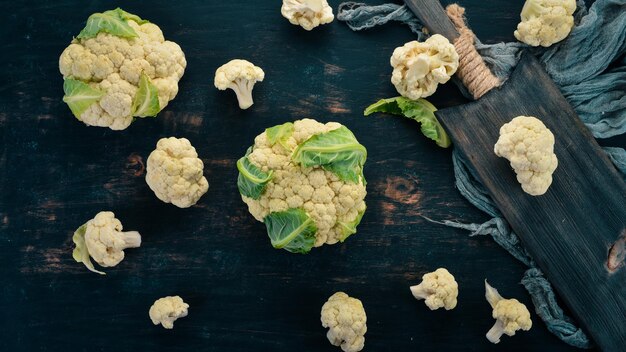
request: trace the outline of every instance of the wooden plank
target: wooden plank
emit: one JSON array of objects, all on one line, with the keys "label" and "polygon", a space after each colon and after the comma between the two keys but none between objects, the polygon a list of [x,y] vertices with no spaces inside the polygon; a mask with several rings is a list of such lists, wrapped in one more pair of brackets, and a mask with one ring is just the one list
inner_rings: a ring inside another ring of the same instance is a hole
[{"label": "wooden plank", "polygon": [[[545,273],[579,321],[604,351],[622,351],[626,345],[626,325],[623,320],[626,315],[626,267],[611,273],[607,269],[607,258],[611,247],[626,228],[626,185],[592,136],[539,63],[529,54],[525,54],[509,80],[501,89],[492,91],[476,102],[438,111],[437,115],[449,132],[455,145],[469,161],[481,182],[485,185],[498,206],[539,266]],[[507,160],[496,156],[492,149],[498,138],[500,126],[519,115],[537,116],[552,131],[556,138],[555,152],[559,160],[553,183],[545,196],[533,197],[523,192]]]},{"label": "wooden plank", "polygon": [[427,28],[433,33],[441,34],[442,35],[451,41],[453,41],[460,35],[447,15],[439,0],[405,0],[406,5],[411,9],[422,22],[426,28]]}]

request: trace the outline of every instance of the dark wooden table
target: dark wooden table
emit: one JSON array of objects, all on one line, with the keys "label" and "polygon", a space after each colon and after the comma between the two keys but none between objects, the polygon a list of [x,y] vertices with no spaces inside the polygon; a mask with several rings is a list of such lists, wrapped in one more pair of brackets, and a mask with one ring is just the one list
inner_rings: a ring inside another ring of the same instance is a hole
[{"label": "dark wooden table", "polygon": [[[340,351],[329,344],[319,320],[320,307],[333,292],[342,290],[363,300],[368,316],[367,351],[453,350],[564,351],[572,349],[552,336],[533,312],[533,329],[491,346],[483,336],[494,322],[482,288],[485,277],[505,295],[532,304],[519,281],[525,268],[488,238],[469,238],[466,232],[431,224],[422,218],[485,221],[486,216],[468,204],[455,189],[450,154],[422,136],[416,123],[395,118],[361,117],[364,107],[380,98],[397,95],[390,81],[389,58],[394,48],[414,38],[407,28],[396,24],[357,34],[338,21],[309,33],[281,18],[279,1],[186,1],[118,2],[65,0],[61,1],[2,1],[0,72],[0,253],[2,257],[0,299],[0,350],[13,351]],[[265,127],[306,117],[346,124],[367,148],[368,209],[357,234],[343,244],[318,248],[305,257],[271,249],[264,227],[250,216],[237,191],[235,162]],[[83,126],[61,101],[63,93],[57,58],[91,13],[119,6],[159,24],[167,38],[181,44],[189,63],[177,98],[156,118],[139,120],[123,132]],[[203,159],[210,189],[195,207],[183,210],[159,201],[145,184],[144,162],[159,138],[170,136],[189,138]],[[139,230],[143,236],[142,248],[127,251],[126,259],[104,277],[91,273],[71,258],[73,230],[102,210],[112,210],[128,230]],[[523,0],[465,0],[472,28],[485,41],[511,40]],[[246,58],[265,69],[267,79],[254,89],[256,105],[248,111],[239,111],[233,92],[220,92],[212,86],[215,68],[233,58]],[[432,312],[411,296],[407,286],[417,283],[425,272],[446,266],[456,277],[461,289],[456,310]],[[154,299],[177,293],[191,305],[188,317],[176,322],[172,332],[152,325],[147,312]],[[440,108],[464,102],[450,84],[430,99]],[[609,144],[624,145],[624,138],[609,140]]]}]

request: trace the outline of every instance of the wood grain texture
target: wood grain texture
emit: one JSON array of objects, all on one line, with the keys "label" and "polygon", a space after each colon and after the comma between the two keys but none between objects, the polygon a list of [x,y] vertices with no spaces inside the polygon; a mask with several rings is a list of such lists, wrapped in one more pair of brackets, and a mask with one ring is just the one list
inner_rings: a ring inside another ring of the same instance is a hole
[{"label": "wood grain texture", "polygon": [[460,36],[454,25],[448,17],[444,8],[439,0],[404,0],[406,4],[430,32],[442,35],[452,42]]},{"label": "wood grain texture", "polygon": [[[391,117],[362,117],[363,108],[383,97],[398,95],[390,82],[389,57],[394,49],[415,38],[406,27],[395,24],[356,34],[337,21],[308,33],[280,17],[280,2],[247,0],[127,1],[1,1],[4,16],[0,24],[0,173],[0,284],[1,351],[274,351],[341,351],[329,344],[319,321],[320,306],[338,289],[363,300],[369,318],[365,351],[575,351],[552,336],[533,312],[534,329],[491,346],[483,336],[493,323],[481,281],[486,278],[504,294],[530,305],[530,299],[519,282],[525,268],[488,238],[468,238],[467,232],[434,225],[421,218],[485,221],[487,217],[468,204],[455,190],[450,154],[422,136],[415,122]],[[319,248],[305,257],[271,249],[263,225],[251,218],[237,192],[235,162],[265,127],[304,117],[346,124],[369,150],[365,172],[368,182],[367,211],[357,234],[343,244]],[[189,62],[177,97],[155,119],[140,119],[121,132],[81,125],[61,100],[63,93],[57,58],[90,14],[118,6],[159,24],[166,37],[180,44]],[[210,189],[194,208],[182,209],[160,202],[145,184],[145,161],[159,138],[168,136],[189,137],[203,160]],[[127,251],[126,259],[104,277],[89,272],[71,258],[73,230],[101,210],[113,210],[127,230],[139,230],[143,236],[142,248]],[[482,40],[511,40],[523,0],[465,0],[473,29]],[[248,111],[240,111],[233,93],[213,88],[213,71],[231,58],[246,58],[265,69],[266,79],[254,88],[255,105]],[[461,292],[456,310],[432,312],[412,298],[407,286],[418,282],[424,273],[445,266],[457,277]],[[188,317],[178,321],[172,332],[152,325],[147,312],[155,298],[179,293],[191,305]],[[452,84],[441,86],[430,100],[440,108],[465,102]],[[625,145],[624,138],[612,140],[613,145]],[[340,1],[329,1],[335,10]]]},{"label": "wood grain texture", "polygon": [[[577,319],[604,351],[622,351],[626,343],[626,324],[621,323],[626,315],[626,270],[608,271],[607,262],[610,249],[626,229],[626,185],[618,172],[536,59],[531,54],[524,54],[511,77],[503,87],[486,95],[476,102],[438,111],[437,115],[449,131],[454,144],[463,154],[529,252],[572,310]],[[555,152],[559,160],[559,165],[554,174],[554,180],[546,195],[534,197],[523,192],[507,160],[497,157],[492,149],[498,139],[498,128],[518,115],[534,116],[540,119],[555,135]]]}]

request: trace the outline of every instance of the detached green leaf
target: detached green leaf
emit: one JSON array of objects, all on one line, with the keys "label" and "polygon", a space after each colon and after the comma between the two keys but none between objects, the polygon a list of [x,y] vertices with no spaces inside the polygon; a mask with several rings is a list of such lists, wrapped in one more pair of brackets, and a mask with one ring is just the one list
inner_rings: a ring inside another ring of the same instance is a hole
[{"label": "detached green leaf", "polygon": [[74,233],[72,239],[76,246],[72,254],[73,257],[76,262],[82,263],[91,271],[102,275],[106,275],[105,273],[100,271],[96,270],[93,264],[90,259],[90,257],[85,241],[85,235],[87,224],[82,224]]},{"label": "detached green leaf", "polygon": [[356,233],[357,231],[357,227],[360,223],[365,212],[365,211],[358,213],[357,217],[352,221],[350,222],[338,222],[338,223],[341,227],[341,231],[340,242],[344,242],[349,236]]},{"label": "detached green leaf", "polygon": [[268,235],[274,248],[280,249],[284,249],[290,252],[305,254],[309,252],[315,243],[315,235],[317,231],[317,227],[311,217],[302,209],[290,209],[286,211],[270,213],[264,220],[267,228]]},{"label": "detached green leaf", "polygon": [[132,112],[133,116],[142,117],[153,117],[157,115],[160,110],[160,105],[158,97],[158,89],[150,80],[148,76],[143,72],[139,81],[139,86],[132,103]]},{"label": "detached green leaf", "polygon": [[63,88],[65,93],[63,100],[69,107],[76,118],[80,120],[80,116],[88,109],[90,105],[99,101],[105,93],[99,89],[93,88],[86,83],[78,80],[68,78],[64,80]]},{"label": "detached green leaf", "polygon": [[400,96],[395,98],[383,99],[371,105],[365,109],[364,113],[365,117],[375,112],[379,112],[402,116],[415,120],[421,124],[421,132],[427,137],[435,141],[440,146],[446,148],[452,144],[449,137],[435,116],[436,107],[425,99],[411,100]]},{"label": "detached green leaf", "polygon": [[136,31],[126,22],[130,20],[137,22],[139,24],[147,23],[148,21],[142,19],[138,16],[127,12],[119,8],[118,9],[106,11],[102,13],[95,13],[88,17],[86,25],[76,38],[81,39],[86,39],[96,37],[98,33],[103,32],[121,37],[128,38],[138,37]]},{"label": "detached green leaf", "polygon": [[269,142],[272,146],[279,142],[285,149],[289,148],[284,144],[294,132],[294,126],[292,122],[287,122],[287,123],[269,128],[268,127],[265,131]]},{"label": "detached green leaf", "polygon": [[266,173],[249,161],[248,156],[252,151],[252,147],[251,146],[243,157],[237,161],[237,169],[239,170],[239,174],[237,184],[240,193],[245,196],[254,199],[259,199],[265,190],[267,183],[273,178],[273,171]]},{"label": "detached green leaf", "polygon": [[294,161],[306,167],[320,166],[329,171],[337,175],[341,180],[349,182],[358,183],[363,176],[362,171],[367,155],[367,151],[365,147],[358,142],[350,130],[343,125],[340,128],[324,133],[313,136],[297,147],[292,156]]}]

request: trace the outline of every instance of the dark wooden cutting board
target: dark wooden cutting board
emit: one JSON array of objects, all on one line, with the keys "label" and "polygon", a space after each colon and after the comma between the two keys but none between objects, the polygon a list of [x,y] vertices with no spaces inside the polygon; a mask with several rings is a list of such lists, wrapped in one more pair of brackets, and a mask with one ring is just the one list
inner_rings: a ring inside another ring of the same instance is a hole
[{"label": "dark wooden cutting board", "polygon": [[[479,180],[486,186],[497,205],[538,265],[545,273],[578,320],[604,351],[624,351],[626,344],[626,267],[611,272],[606,265],[611,247],[626,232],[626,186],[615,168],[540,64],[532,55],[525,53],[509,80],[501,88],[492,90],[476,102],[437,111],[437,116],[448,131],[455,146],[469,162]],[[534,116],[542,120],[555,136],[555,152],[559,161],[552,184],[545,195],[534,197],[523,192],[508,161],[495,155],[493,148],[499,136],[500,127],[518,115]]]}]

